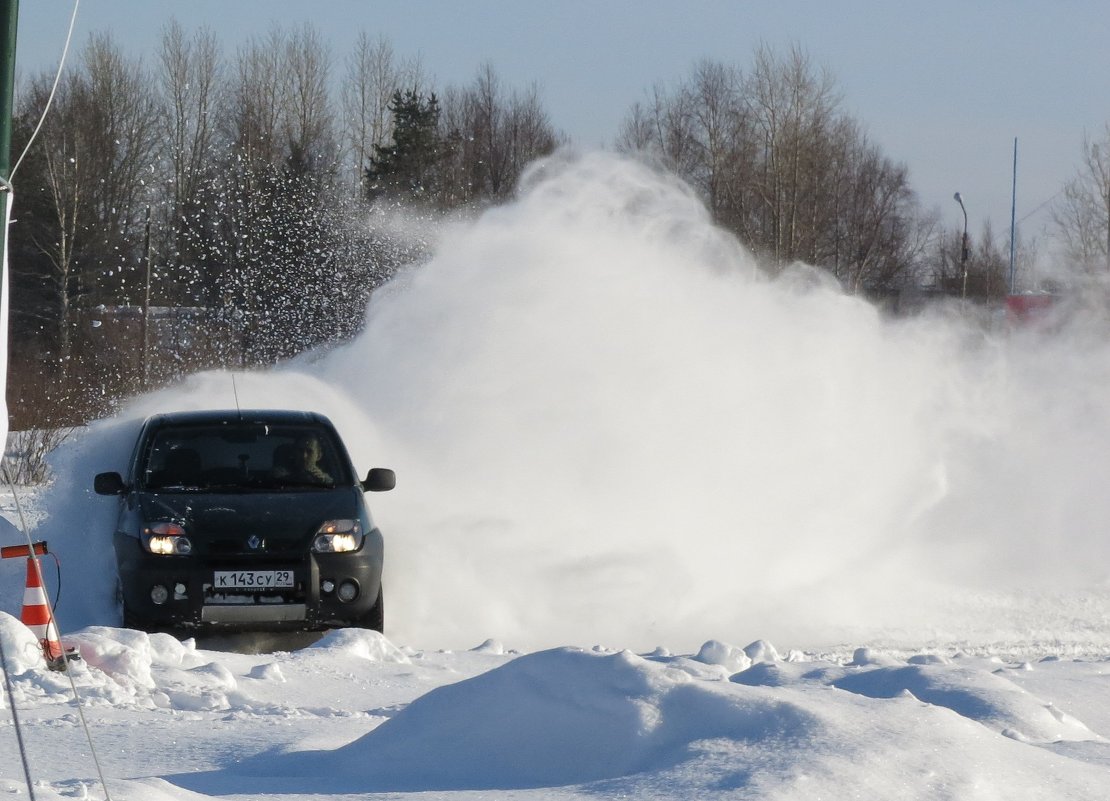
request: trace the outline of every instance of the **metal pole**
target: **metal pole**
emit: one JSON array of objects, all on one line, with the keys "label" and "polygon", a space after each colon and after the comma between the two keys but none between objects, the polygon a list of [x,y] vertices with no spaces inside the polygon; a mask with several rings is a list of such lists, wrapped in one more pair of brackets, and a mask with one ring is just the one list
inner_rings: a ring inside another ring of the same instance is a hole
[{"label": "metal pole", "polygon": [[9,306],[8,245],[7,231],[13,199],[10,183],[11,173],[11,141],[18,14],[18,0],[0,0],[0,177],[5,191],[0,192],[0,345],[3,349],[0,353],[0,443],[5,442],[9,431],[8,409],[6,399],[7,391]]},{"label": "metal pole", "polygon": [[18,0],[0,0],[0,176],[7,182],[10,178],[10,159],[15,66],[16,58],[16,42],[18,11]]},{"label": "metal pole", "polygon": [[1009,292],[1011,295],[1015,293],[1015,253],[1016,231],[1016,191],[1017,169],[1018,139],[1014,137],[1013,162],[1012,198],[1011,217],[1010,257],[1009,270]]},{"label": "metal pole", "polygon": [[[0,0],[0,177],[7,186],[11,176],[11,153],[12,111],[13,102],[16,53],[16,42],[18,15],[18,0]],[[7,243],[7,225],[0,225],[0,255],[6,253]],[[10,192],[5,192],[4,203],[11,204]],[[0,222],[5,218],[0,212]],[[3,317],[6,322],[6,309]],[[4,364],[7,357],[3,354]]]},{"label": "metal pole", "polygon": [[151,230],[151,209],[148,205],[146,212],[145,237],[145,286],[141,322],[141,391],[148,391],[150,379],[149,358],[149,327],[152,263]]},{"label": "metal pole", "polygon": [[967,265],[968,257],[968,216],[960,193],[956,192],[953,197],[959,204],[963,213],[964,221],[961,256],[962,278],[962,297],[966,298],[967,289],[968,269]]}]

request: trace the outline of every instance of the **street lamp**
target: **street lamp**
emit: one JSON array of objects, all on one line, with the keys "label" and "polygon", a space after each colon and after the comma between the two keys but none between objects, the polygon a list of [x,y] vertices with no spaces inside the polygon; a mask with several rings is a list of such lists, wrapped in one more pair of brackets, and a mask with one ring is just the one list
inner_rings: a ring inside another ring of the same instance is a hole
[{"label": "street lamp", "polygon": [[954,198],[959,204],[963,212],[964,222],[962,241],[961,261],[962,275],[962,297],[966,299],[968,271],[967,265],[968,253],[968,219],[966,210],[960,192],[955,192]]}]

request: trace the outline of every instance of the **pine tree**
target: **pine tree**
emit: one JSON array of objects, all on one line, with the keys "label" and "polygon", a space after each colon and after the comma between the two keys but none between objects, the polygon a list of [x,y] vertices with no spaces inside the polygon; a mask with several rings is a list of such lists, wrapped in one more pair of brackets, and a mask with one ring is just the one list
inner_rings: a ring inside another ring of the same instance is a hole
[{"label": "pine tree", "polygon": [[390,108],[393,118],[392,143],[387,146],[374,145],[374,154],[366,171],[368,199],[372,201],[384,197],[398,200],[431,202],[438,194],[440,181],[439,168],[446,154],[446,145],[439,132],[439,104],[434,92],[426,97],[414,90],[394,93]]}]

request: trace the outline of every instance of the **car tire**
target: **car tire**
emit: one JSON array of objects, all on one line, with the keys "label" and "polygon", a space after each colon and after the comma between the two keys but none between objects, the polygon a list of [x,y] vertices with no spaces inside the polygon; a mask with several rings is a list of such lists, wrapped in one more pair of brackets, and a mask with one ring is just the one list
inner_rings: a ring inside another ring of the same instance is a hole
[{"label": "car tire", "polygon": [[360,627],[383,633],[384,631],[384,599],[382,587],[380,585],[378,595],[374,605],[361,619],[359,623]]},{"label": "car tire", "polygon": [[143,630],[143,624],[134,614],[127,604],[123,593],[121,581],[117,579],[115,595],[116,604],[118,619],[122,627],[130,629]]}]

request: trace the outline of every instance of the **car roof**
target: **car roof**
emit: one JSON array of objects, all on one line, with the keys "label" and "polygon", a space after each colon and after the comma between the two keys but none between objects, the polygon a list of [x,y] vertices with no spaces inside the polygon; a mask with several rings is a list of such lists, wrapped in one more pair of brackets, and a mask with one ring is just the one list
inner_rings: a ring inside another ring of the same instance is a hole
[{"label": "car roof", "polygon": [[254,423],[269,424],[322,424],[332,428],[331,422],[321,414],[314,412],[276,409],[262,410],[255,409],[241,410],[231,409],[226,410],[182,411],[156,414],[147,419],[147,427],[161,427],[169,425],[188,425]]}]

